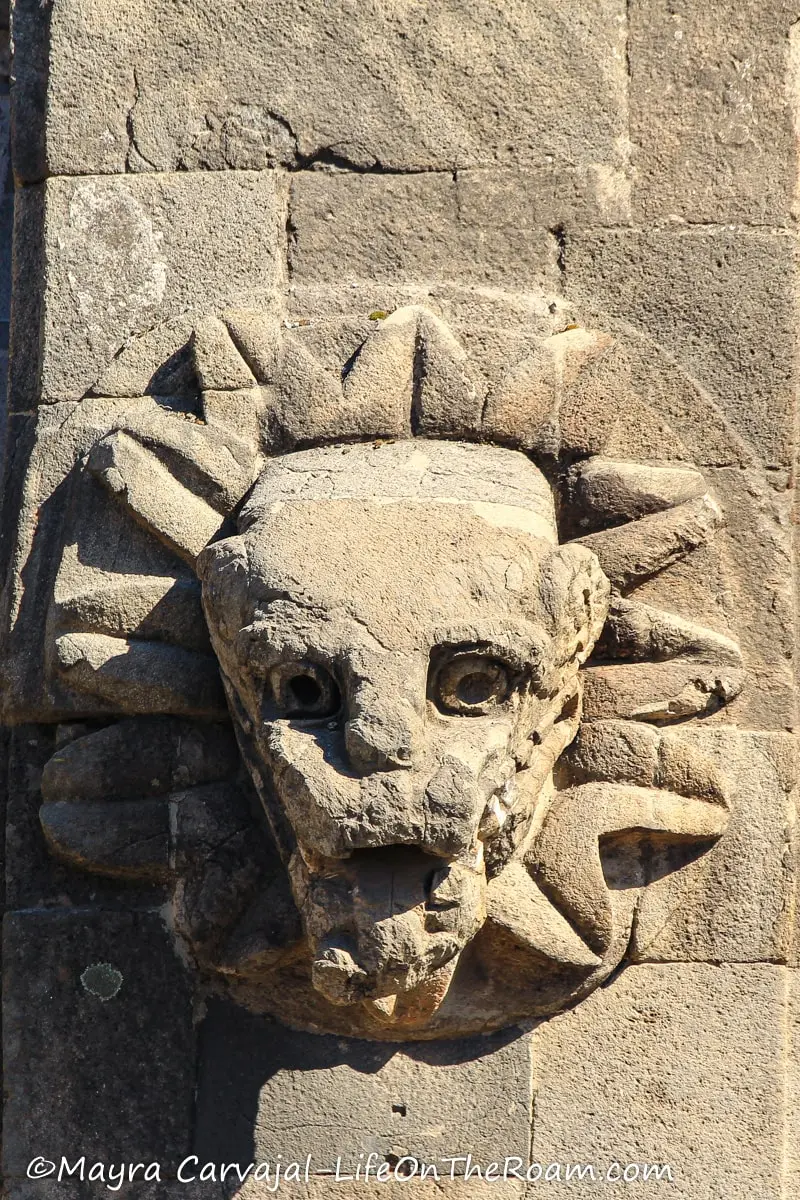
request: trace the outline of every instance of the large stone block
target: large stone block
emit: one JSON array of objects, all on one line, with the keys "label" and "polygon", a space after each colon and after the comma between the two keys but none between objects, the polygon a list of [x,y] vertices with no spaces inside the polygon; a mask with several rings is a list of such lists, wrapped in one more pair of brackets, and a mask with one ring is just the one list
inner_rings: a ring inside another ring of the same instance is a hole
[{"label": "large stone block", "polygon": [[594,230],[568,237],[565,252],[567,296],[588,313],[604,312],[610,318],[651,336],[712,398],[738,434],[751,445],[779,488],[785,488],[794,439],[793,418],[797,375],[795,363],[796,323],[794,286],[795,242],[791,234],[726,228],[713,229],[683,228],[634,232],[623,230]]},{"label": "large stone block", "polygon": [[[23,271],[34,291],[41,289],[40,314],[32,313],[30,300],[14,316],[12,343],[14,404],[18,411],[44,401],[77,399],[84,395],[127,340],[197,305],[210,312],[231,305],[265,305],[273,295],[284,220],[275,174],[240,172],[235,175],[187,174],[152,177],[52,179],[40,188],[20,192],[17,225],[17,274]],[[31,336],[32,318],[39,315],[41,340]]]},{"label": "large stone block", "polygon": [[[539,5],[483,0],[441,6],[425,0],[404,7],[378,0],[309,6],[297,0],[243,4],[139,0],[122,8],[111,8],[101,0],[58,0],[38,20],[23,4],[25,54],[19,64],[18,103],[22,117],[40,109],[47,38],[40,28],[49,22],[49,74],[43,151],[19,155],[27,179],[41,175],[212,168],[258,169],[278,163],[297,166],[317,160],[396,170],[433,170],[520,163],[617,170],[624,168],[626,123],[625,7],[621,0]],[[30,133],[18,122],[18,143]]]},{"label": "large stone block", "polygon": [[[784,1115],[786,987],[787,969],[769,965],[665,965],[632,967],[571,1012],[560,1015],[536,1030],[533,1042],[535,1087],[533,1154],[537,1162],[593,1163],[602,1194],[612,1199],[633,1194],[648,1196],[668,1194],[697,1200],[783,1200]],[[669,1164],[673,1182],[608,1180],[605,1174],[611,1164]],[[549,1197],[575,1195],[575,1184],[553,1183],[546,1188]]]},{"label": "large stone block", "polygon": [[691,222],[739,222],[756,225],[791,225],[794,215],[797,60],[794,45],[798,9],[786,0],[767,0],[758,4],[720,7],[693,4],[690,0],[634,0],[629,6],[630,132],[635,173],[635,209],[644,220],[678,218]]},{"label": "large stone block", "polygon": [[471,1153],[476,1162],[488,1163],[505,1154],[527,1157],[530,1132],[530,1054],[528,1037],[513,1029],[497,1035],[429,1044],[412,1042],[401,1048],[356,1040],[294,1033],[270,1021],[219,1003],[211,1005],[201,1033],[196,1152],[203,1161],[275,1161],[279,1154],[284,1163],[312,1157],[312,1174],[335,1169],[337,1157],[341,1157],[341,1173],[350,1173],[373,1152],[379,1163],[408,1155],[439,1164],[442,1176],[451,1169],[439,1160]]},{"label": "large stone block", "polygon": [[301,283],[450,280],[465,283],[530,288],[538,285],[558,290],[558,241],[536,218],[535,207],[515,188],[511,188],[513,202],[509,208],[502,183],[490,175],[487,189],[479,191],[470,178],[465,186],[460,179],[441,173],[406,175],[356,175],[349,173],[307,172],[294,176],[290,204],[290,270],[293,281]]},{"label": "large stone block", "polygon": [[28,1163],[38,1154],[55,1161],[85,1154],[90,1161],[162,1162],[167,1175],[188,1152],[194,1085],[192,1011],[186,976],[158,914],[83,910],[74,912],[47,910],[10,913],[6,918],[4,953],[4,1060],[10,1086],[5,1112],[4,1168],[6,1180],[24,1179]]}]

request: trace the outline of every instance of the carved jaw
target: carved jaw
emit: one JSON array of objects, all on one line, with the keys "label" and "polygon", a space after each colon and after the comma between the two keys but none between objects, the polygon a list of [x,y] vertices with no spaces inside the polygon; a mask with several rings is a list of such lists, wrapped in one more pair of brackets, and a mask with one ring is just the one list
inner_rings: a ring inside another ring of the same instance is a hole
[{"label": "carved jaw", "polygon": [[254,777],[268,809],[277,802],[290,821],[295,847],[288,864],[294,898],[302,917],[310,953],[312,985],[334,1006],[363,1005],[371,1023],[409,1029],[424,1026],[445,999],[462,953],[486,920],[488,880],[524,849],[539,823],[539,802],[556,760],[577,732],[580,716],[580,686],[576,663],[569,662],[539,696],[528,696],[513,720],[501,712],[459,724],[428,715],[427,749],[401,769],[355,773],[347,756],[341,728],[332,721],[313,732],[287,719],[262,722],[249,717],[230,681],[226,681],[248,761],[260,765]]},{"label": "carved jaw", "polygon": [[[486,920],[487,853],[495,872],[524,841],[535,816],[541,789],[557,756],[575,733],[578,721],[577,682],[574,678],[545,709],[521,754],[511,754],[507,740],[484,751],[481,771],[471,771],[466,746],[451,745],[444,761],[430,763],[418,772],[378,774],[354,781],[351,813],[360,812],[362,821],[342,819],[339,830],[347,829],[350,846],[344,857],[327,857],[310,843],[315,819],[293,822],[299,843],[290,863],[290,878],[312,951],[312,984],[334,1005],[364,1004],[377,1023],[411,1027],[426,1021],[444,1000],[461,954]],[[283,728],[269,734],[271,775],[288,812],[296,811],[290,792],[283,792],[294,732]],[[309,798],[316,774],[307,766],[307,774],[294,780]],[[375,825],[365,826],[363,816],[372,803]],[[512,836],[502,837],[510,818],[513,828]],[[411,817],[407,825],[396,818],[403,812]]]},{"label": "carved jaw", "polygon": [[473,859],[438,860],[413,847],[399,846],[355,853],[350,859],[331,863],[309,861],[298,851],[289,868],[312,949],[312,983],[334,1005],[364,1004],[378,1023],[411,1024],[430,1015],[443,1000],[462,950],[485,921],[485,876],[480,848]]},{"label": "carved jaw", "polygon": [[[340,448],[298,454],[260,481],[241,519],[242,535],[208,549],[201,564],[207,617],[249,763],[268,812],[277,810],[291,832],[287,856],[294,895],[304,921],[315,987],[333,1005],[368,1004],[379,1021],[423,1022],[443,1000],[460,954],[485,922],[487,878],[507,863],[523,840],[556,757],[576,732],[579,713],[577,672],[603,627],[610,589],[592,554],[580,547],[558,547],[549,485],[535,467],[512,451],[419,442],[415,446],[352,447],[346,473]],[[476,468],[503,481],[497,488],[473,475]]]}]

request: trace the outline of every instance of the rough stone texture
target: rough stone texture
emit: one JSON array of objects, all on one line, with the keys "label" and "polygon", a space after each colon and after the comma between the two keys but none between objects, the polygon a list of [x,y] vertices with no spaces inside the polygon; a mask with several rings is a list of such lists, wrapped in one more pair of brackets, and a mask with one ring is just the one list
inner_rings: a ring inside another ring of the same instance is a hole
[{"label": "rough stone texture", "polygon": [[[32,320],[25,310],[12,335],[13,380],[14,406],[20,411],[42,401],[76,400],[83,396],[129,339],[200,304],[207,311],[235,304],[268,304],[274,286],[283,215],[275,175],[237,171],[236,175],[187,174],[131,179],[51,179],[42,188],[22,191],[18,227],[24,256],[39,238],[46,282],[41,309],[44,337],[41,345],[31,336]],[[32,273],[24,260],[16,266],[29,278]],[[39,361],[35,367],[26,361],[30,355]]]},{"label": "rough stone texture", "polygon": [[[57,0],[46,19],[49,26],[48,113],[37,155],[20,155],[28,180],[50,174],[256,168],[329,159],[396,170],[440,170],[513,163],[613,173],[624,170],[626,124],[625,9],[620,0],[595,0],[552,7],[478,0],[470,5],[418,3],[406,12],[380,0],[361,6],[342,0],[319,8],[294,0],[265,5],[138,0],[123,11],[111,11],[99,0]],[[42,48],[28,35],[19,86],[24,115],[41,111]],[[73,87],[76,72],[87,81],[81,104],[77,107]]]},{"label": "rough stone texture", "polygon": [[[665,1189],[678,1197],[782,1200],[784,1196],[781,1165],[784,1137],[793,1137],[784,1121],[786,969],[765,964],[745,965],[671,964],[632,967],[582,1005],[539,1028],[533,1038],[535,1088],[533,1154],[537,1162],[585,1161],[607,1170],[610,1163],[669,1163],[674,1182],[602,1183],[602,1195],[662,1195]],[[548,1196],[572,1196],[576,1185],[548,1185]]]},{"label": "rough stone texture", "polygon": [[[787,993],[788,1015],[785,1046],[786,1062],[786,1089],[785,1094],[787,1131],[795,1128],[800,1114],[800,974],[796,968],[787,972]],[[796,1140],[790,1135],[786,1140],[784,1165],[785,1173],[785,1192],[787,1196],[795,1193],[800,1185],[800,1156]]]},{"label": "rough stone texture", "polygon": [[[47,609],[51,606],[63,529],[73,502],[93,531],[84,549],[77,587],[65,587],[62,599],[66,609],[95,581],[105,582],[104,567],[120,573],[123,596],[117,608],[138,626],[142,606],[130,608],[125,598],[136,578],[147,591],[147,581],[162,575],[169,580],[159,594],[149,593],[149,611],[158,606],[169,588],[196,583],[191,569],[172,562],[171,557],[123,519],[122,528],[116,520],[124,515],[106,503],[101,507],[109,519],[105,524],[93,520],[97,498],[90,486],[73,500],[76,466],[100,438],[119,425],[147,425],[154,415],[157,421],[162,412],[151,397],[141,397],[137,400],[88,400],[81,404],[42,405],[36,417],[25,421],[15,442],[15,480],[25,480],[21,496],[15,496],[25,531],[16,543],[6,547],[14,571],[18,566],[17,584],[3,593],[12,629],[4,660],[4,675],[19,699],[41,713],[42,686],[49,687],[36,659],[45,654],[42,644]],[[180,645],[197,657],[183,661],[190,677],[197,667],[197,682],[209,686],[216,670],[209,656],[202,653],[203,642],[185,635],[192,622],[191,603],[185,602],[182,609]],[[29,591],[31,624],[17,622],[19,600],[36,573],[39,581],[36,600]],[[233,458],[216,442],[210,451],[224,460],[230,486]],[[77,715],[76,705],[64,707],[61,699],[55,698],[55,708],[67,715]],[[180,412],[170,418],[182,433],[189,425]],[[208,431],[191,424],[201,443],[209,442]],[[82,716],[109,710],[101,703]],[[203,627],[197,597],[195,619]],[[29,469],[24,473],[20,466],[27,457]],[[80,628],[95,627],[86,619]],[[222,693],[217,697],[222,715]],[[106,491],[96,486],[104,500]],[[107,550],[103,534],[111,546]]]},{"label": "rough stone texture", "polygon": [[558,275],[556,237],[537,219],[536,204],[518,177],[512,177],[507,186],[492,173],[482,189],[470,174],[467,183],[448,174],[377,176],[311,172],[293,177],[290,204],[291,230],[290,267],[294,281],[322,283],[337,280],[458,280],[478,284],[556,287]]},{"label": "rough stone texture", "polygon": [[[133,1180],[120,1183],[118,1173],[119,1164],[114,1164],[115,1178],[109,1175],[107,1162],[103,1164],[105,1171],[104,1182],[97,1177],[90,1181],[89,1174],[95,1162],[87,1158],[83,1183],[77,1175],[63,1178],[61,1182],[52,1179],[38,1180],[8,1180],[7,1193],[10,1200],[64,1200],[65,1195],[69,1194],[69,1200],[103,1200],[110,1195],[120,1197],[124,1200],[180,1200],[190,1194],[193,1200],[228,1200],[219,1181],[182,1183],[169,1179],[162,1170],[160,1181],[143,1182],[143,1172],[139,1172]],[[266,1200],[269,1195],[273,1193],[262,1192],[258,1200]]]},{"label": "rough stone texture", "polygon": [[[431,1178],[391,1180],[381,1183],[347,1180],[325,1176],[298,1183],[281,1178],[278,1194],[294,1200],[323,1200],[326,1196],[338,1200],[399,1200],[412,1194],[424,1200],[507,1200],[512,1200],[523,1195],[525,1183],[498,1180],[484,1181],[442,1178],[436,1183]],[[97,1182],[82,1185],[75,1180],[60,1184],[51,1182],[11,1181],[7,1191],[9,1200],[63,1200],[66,1187],[70,1187],[70,1200],[102,1200],[112,1194],[127,1200],[181,1200],[189,1193],[193,1200],[253,1200],[270,1200],[276,1193],[274,1173],[269,1182],[247,1180],[241,1187],[229,1173],[225,1182],[200,1182],[198,1178],[189,1183],[170,1182],[125,1184],[110,1191],[106,1184]]]},{"label": "rough stone texture", "polygon": [[648,334],[712,396],[734,429],[753,447],[779,489],[785,488],[792,454],[794,397],[796,388],[794,267],[795,243],[789,233],[721,228],[664,229],[639,231],[581,231],[568,239],[565,254],[567,294],[587,312],[603,310],[609,317]]},{"label": "rough stone texture", "polygon": [[[74,726],[20,726],[10,731],[5,765],[6,771],[5,845],[6,849],[5,902],[7,909],[34,909],[57,905],[81,910],[91,905],[113,905],[119,896],[119,884],[93,876],[66,863],[54,859],[43,839],[39,813],[42,801],[41,788],[42,768],[52,760],[60,740],[62,749],[66,738],[85,731],[79,724]],[[140,887],[129,884],[126,889],[127,902],[136,907],[155,907],[164,903],[164,890],[146,883]]]},{"label": "rough stone texture", "polygon": [[516,1029],[487,1038],[393,1047],[349,1039],[307,1036],[282,1029],[267,1019],[249,1016],[231,1005],[213,1004],[202,1027],[196,1152],[203,1160],[264,1161],[302,1161],[311,1154],[311,1173],[333,1170],[340,1155],[343,1173],[374,1151],[378,1163],[408,1154],[430,1163],[470,1150],[476,1161],[490,1162],[500,1153],[528,1155],[531,1096],[529,1038]]},{"label": "rough stone texture", "polygon": [[690,1],[634,0],[629,6],[628,60],[631,71],[629,106],[636,216],[645,221],[678,218],[693,222],[740,222],[746,225],[791,225],[796,218],[794,148],[797,97],[796,8],[785,0],[720,8],[693,5]]},{"label": "rough stone texture", "polygon": [[[610,335],[575,328],[548,337],[516,362],[467,348],[432,310],[413,305],[374,320],[362,345],[342,363],[350,332],[271,326],[266,314],[241,310],[202,320],[188,338],[200,398],[91,399],[41,410],[9,590],[11,715],[137,716],[123,735],[153,754],[151,714],[221,719],[220,701],[209,690],[217,669],[203,635],[194,570],[202,580],[204,612],[245,757],[285,867],[268,887],[270,857],[238,788],[191,779],[131,793],[123,756],[87,730],[76,732],[65,770],[47,765],[39,820],[49,848],[61,861],[103,877],[175,884],[175,927],[199,963],[223,974],[247,1004],[306,1027],[399,1040],[481,1031],[561,1007],[606,979],[628,949],[650,838],[707,849],[728,824],[728,800],[714,764],[678,734],[660,735],[650,724],[711,714],[720,718],[743,687],[742,655],[730,636],[693,620],[691,596],[682,617],[626,594],[715,540],[724,516],[681,443],[643,406],[639,434],[668,461],[637,463],[642,448],[610,409],[615,381],[627,386],[627,357]],[[262,424],[244,425],[223,401],[244,391],[264,413]],[[553,768],[580,726],[582,678],[590,727],[577,758]],[[523,452],[568,463],[555,488]],[[256,475],[233,537],[215,538]],[[260,461],[260,450],[294,449],[312,442],[319,448]],[[98,796],[82,755],[109,781]],[[699,609],[725,627],[712,595]],[[43,504],[63,487],[63,500],[43,519]],[[146,362],[135,354],[116,380]],[[353,437],[374,441],[348,448],[335,443]],[[38,560],[38,592],[26,583]],[[493,438],[495,447],[451,440]],[[626,738],[640,747],[629,764]]]},{"label": "rough stone texture", "polygon": [[[712,10],[678,0],[577,3],[220,1],[15,0],[13,128],[17,180],[11,405],[2,547],[4,718],[21,725],[7,739],[8,1052],[10,1195],[51,1200],[58,1185],[21,1179],[26,1118],[102,1157],[157,1157],[213,1145],[220,1158],[414,1149],[556,1161],[673,1163],[676,1195],[787,1200],[797,1189],[796,976],[795,648],[793,554],[796,369],[795,136],[800,60],[797,15],[784,0]],[[412,1183],[422,1197],[520,1195],[517,1185]],[[319,1177],[289,1195],[399,1195],[405,1184],[360,1187]],[[564,1009],[529,1035],[447,1039]],[[192,1187],[215,1200],[272,1194],[253,1182]],[[189,987],[203,1031],[196,1121]],[[183,1184],[124,1187],[137,1200],[176,1200]],[[141,1043],[152,1046],[161,1074],[144,1080]],[[266,1012],[329,1036],[281,1031]],[[537,1099],[530,1150],[530,1044]],[[0,36],[0,177],[5,119]],[[630,1184],[594,1184],[607,1195],[630,1195]],[[574,1194],[563,1180],[529,1190]],[[108,1190],[68,1184],[77,1200]],[[0,369],[5,287],[0,277]]]},{"label": "rough stone texture", "polygon": [[[703,858],[671,874],[668,867],[681,852],[657,850],[650,868],[655,881],[648,889],[638,913],[634,953],[642,960],[735,962],[740,961],[788,961],[792,957],[795,932],[796,848],[794,842],[796,803],[796,744],[790,735],[762,735],[721,729],[693,732],[691,740],[716,763],[725,778],[733,815],[725,837]],[[687,888],[692,891],[692,903],[681,902]]]},{"label": "rough stone texture", "polygon": [[[4,951],[4,1053],[9,1089],[4,1122],[4,1173],[9,1181],[24,1177],[27,1164],[38,1153],[53,1161],[80,1148],[90,1160],[179,1162],[188,1151],[194,1080],[191,1000],[184,969],[174,954],[166,928],[156,913],[80,911],[25,911],[6,916]],[[106,998],[80,979],[96,963],[107,963],[122,977],[118,992]]]}]

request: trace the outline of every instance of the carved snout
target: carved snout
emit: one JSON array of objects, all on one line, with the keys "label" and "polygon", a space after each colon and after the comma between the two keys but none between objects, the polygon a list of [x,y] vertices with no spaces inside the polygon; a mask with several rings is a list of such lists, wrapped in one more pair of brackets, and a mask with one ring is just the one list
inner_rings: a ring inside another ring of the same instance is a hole
[{"label": "carved snout", "polygon": [[442,864],[416,847],[396,846],[359,852],[339,864],[294,862],[294,871],[309,934],[316,944],[312,967],[312,985],[333,1004],[346,1005],[361,1001],[376,1002],[392,1014],[396,1005],[383,1003],[397,996],[410,996],[455,959],[485,919],[485,878],[482,870],[465,862]]},{"label": "carved snout", "polygon": [[395,712],[384,714],[364,713],[345,724],[345,743],[348,759],[352,767],[358,774],[365,775],[373,772],[397,769],[408,769],[414,765],[421,734],[421,721],[412,711],[407,713]]},{"label": "carved snout", "polygon": [[[390,668],[380,671],[378,678],[362,679],[349,696],[349,715],[345,725],[345,746],[350,765],[361,776],[377,771],[407,769],[414,766],[420,755],[424,735],[423,722],[411,698],[404,690],[408,685],[408,664],[393,664],[395,671]],[[420,678],[415,689],[420,697],[424,696],[424,680]]]}]

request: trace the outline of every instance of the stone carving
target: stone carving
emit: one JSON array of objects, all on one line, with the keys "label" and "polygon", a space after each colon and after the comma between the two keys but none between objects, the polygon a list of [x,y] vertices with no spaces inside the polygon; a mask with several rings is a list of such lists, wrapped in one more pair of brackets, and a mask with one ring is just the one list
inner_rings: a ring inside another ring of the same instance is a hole
[{"label": "stone carving", "polygon": [[[638,585],[710,541],[722,522],[720,509],[670,431],[646,412],[619,409],[626,353],[610,335],[574,328],[547,339],[508,367],[488,390],[458,339],[430,310],[411,306],[379,321],[339,372],[342,343],[317,348],[261,313],[237,312],[199,322],[190,348],[200,404],[162,371],[163,400],[143,395],[87,440],[46,622],[47,706],[65,724],[63,742],[43,773],[41,823],[52,853],[90,872],[170,884],[174,929],[197,965],[248,1005],[307,1028],[389,1039],[452,1036],[551,1013],[587,995],[624,960],[654,844],[707,848],[724,832],[729,810],[715,766],[680,736],[681,721],[711,714],[735,697],[742,685],[741,655],[731,638],[630,596]],[[135,348],[114,362],[95,390],[104,396],[141,394]]]}]

